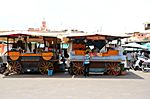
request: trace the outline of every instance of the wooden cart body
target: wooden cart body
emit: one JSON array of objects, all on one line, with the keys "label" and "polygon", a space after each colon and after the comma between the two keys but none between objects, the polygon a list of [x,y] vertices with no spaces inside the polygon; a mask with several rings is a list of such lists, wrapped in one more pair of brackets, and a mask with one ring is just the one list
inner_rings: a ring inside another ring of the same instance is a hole
[{"label": "wooden cart body", "polygon": [[[106,73],[112,75],[119,75],[121,72],[122,67],[120,67],[124,64],[122,64],[124,60],[125,62],[125,56],[112,56],[112,60],[111,57],[104,57],[96,56],[92,56],[91,60],[90,61],[90,65],[89,74],[102,74]],[[72,74],[83,74],[83,68],[84,70],[83,61],[84,56],[78,55],[79,56],[74,55],[76,56],[71,56],[70,61],[70,65],[72,69]],[[113,58],[115,57],[116,59]]]}]

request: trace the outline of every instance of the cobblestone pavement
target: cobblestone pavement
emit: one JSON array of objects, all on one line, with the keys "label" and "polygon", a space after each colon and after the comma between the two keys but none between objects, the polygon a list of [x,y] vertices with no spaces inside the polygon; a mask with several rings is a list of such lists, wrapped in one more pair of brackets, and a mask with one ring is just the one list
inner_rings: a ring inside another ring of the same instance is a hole
[{"label": "cobblestone pavement", "polygon": [[85,78],[82,76],[73,76],[66,74],[59,73],[52,76],[43,75],[35,74],[14,75],[12,75],[5,77],[2,75],[0,75],[0,99],[150,99],[150,73],[145,73],[141,71],[132,71],[130,70],[127,74],[127,75],[122,76],[118,76],[98,75],[90,75],[90,77]]}]

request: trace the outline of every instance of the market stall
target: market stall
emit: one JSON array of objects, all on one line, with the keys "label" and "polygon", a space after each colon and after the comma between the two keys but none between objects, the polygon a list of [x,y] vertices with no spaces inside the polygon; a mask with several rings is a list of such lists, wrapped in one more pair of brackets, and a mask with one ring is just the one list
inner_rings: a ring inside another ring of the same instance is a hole
[{"label": "market stall", "polygon": [[[125,57],[122,53],[122,50],[120,44],[121,44],[120,42],[122,38],[126,38],[125,37],[119,36],[111,36],[107,35],[93,34],[94,35],[89,35],[71,36],[72,35],[67,36],[68,40],[67,42],[70,46],[68,47],[69,59],[70,66],[69,69],[70,74],[74,74],[78,75],[83,74],[84,70],[83,62],[84,56],[86,51],[89,51],[90,53],[91,58],[90,69],[89,73],[94,74],[102,74],[106,73],[110,75],[119,75],[123,71],[123,67],[122,62],[125,61]],[[117,44],[113,46],[110,46],[109,43],[110,42],[114,40],[118,40]]]},{"label": "market stall", "polygon": [[60,68],[58,68],[59,62],[59,58],[60,46],[61,40],[55,36],[51,34],[47,33],[43,33],[25,32],[5,32],[7,33],[2,33],[0,34],[0,38],[7,38],[7,50],[5,54],[6,55],[7,55],[8,68],[10,73],[13,73],[11,72],[18,74],[26,72],[39,72],[42,74],[47,74],[49,69],[52,70],[56,71]]}]

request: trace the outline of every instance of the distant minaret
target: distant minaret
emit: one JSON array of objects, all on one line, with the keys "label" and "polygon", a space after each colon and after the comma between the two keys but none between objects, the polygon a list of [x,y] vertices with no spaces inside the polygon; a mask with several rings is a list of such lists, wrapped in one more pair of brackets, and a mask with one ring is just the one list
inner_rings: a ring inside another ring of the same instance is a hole
[{"label": "distant minaret", "polygon": [[145,29],[146,30],[150,30],[150,22],[148,22],[144,23],[145,27],[144,25]]},{"label": "distant minaret", "polygon": [[43,18],[41,29],[41,31],[47,31],[47,28],[45,18]]}]

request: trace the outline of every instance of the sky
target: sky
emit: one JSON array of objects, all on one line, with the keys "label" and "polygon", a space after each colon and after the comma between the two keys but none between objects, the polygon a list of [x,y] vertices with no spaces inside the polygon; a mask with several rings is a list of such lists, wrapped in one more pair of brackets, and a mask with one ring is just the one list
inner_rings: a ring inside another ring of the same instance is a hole
[{"label": "sky", "polygon": [[27,29],[31,27],[38,28],[41,26],[41,22],[44,18],[47,23],[47,27],[51,30],[72,29],[76,29],[94,33],[97,32],[103,32],[107,34],[107,33],[118,34],[134,32],[143,31],[144,29],[144,23],[146,22],[150,22],[150,15],[149,11],[150,7],[150,0],[0,0],[0,30],[5,29],[15,29],[19,30],[23,29]]}]

